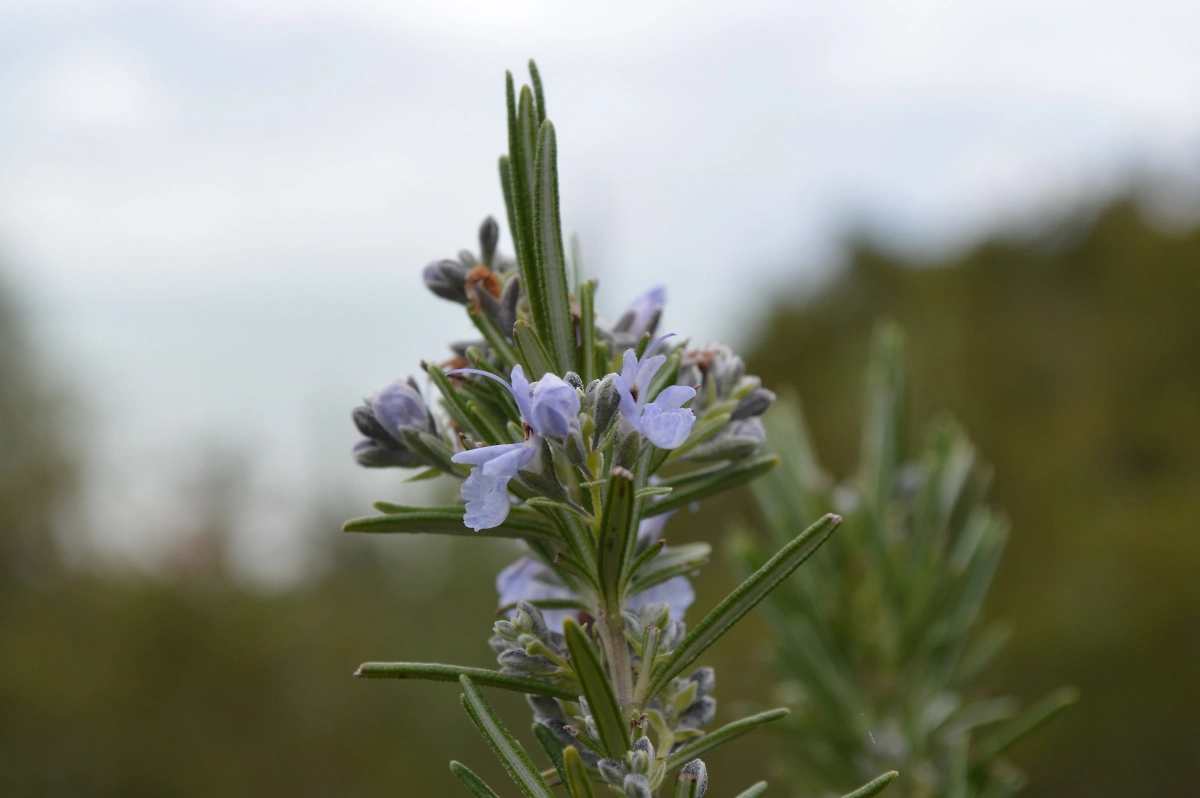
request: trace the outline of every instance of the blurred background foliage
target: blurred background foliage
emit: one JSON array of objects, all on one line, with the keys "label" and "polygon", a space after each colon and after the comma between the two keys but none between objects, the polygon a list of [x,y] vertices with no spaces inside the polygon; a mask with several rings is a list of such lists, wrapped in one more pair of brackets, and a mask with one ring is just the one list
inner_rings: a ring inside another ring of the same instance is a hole
[{"label": "blurred background foliage", "polygon": [[[921,262],[868,238],[851,241],[844,268],[814,292],[780,286],[747,363],[771,387],[795,386],[823,463],[837,477],[846,477],[857,455],[862,373],[872,324],[886,313],[908,332],[914,415],[919,423],[946,408],[961,420],[996,474],[991,502],[1011,517],[1012,534],[986,614],[1014,620],[1016,637],[990,674],[998,689],[1028,701],[1065,682],[1081,687],[1083,702],[1018,752],[1032,779],[1025,796],[1184,795],[1200,780],[1194,749],[1200,734],[1200,579],[1200,330],[1200,227],[1166,230],[1148,222],[1133,199],[1123,198],[1037,234],[996,236],[936,262]],[[494,606],[493,575],[514,553],[500,542],[371,540],[339,534],[339,520],[362,511],[336,496],[316,497],[301,537],[320,551],[321,572],[298,584],[269,589],[234,577],[227,553],[239,490],[238,453],[214,454],[178,499],[179,553],[158,572],[135,574],[61,555],[82,529],[70,510],[87,439],[77,413],[40,366],[13,301],[0,302],[0,763],[5,795],[181,796],[455,794],[446,763],[454,755],[488,778],[497,767],[460,709],[453,685],[359,683],[349,675],[363,659],[447,660],[486,666],[492,657],[484,642]],[[766,660],[734,662],[732,651],[750,638],[766,646],[761,627],[751,624],[713,650],[724,717],[731,703],[766,698]],[[668,537],[719,540],[729,514],[755,520],[745,497],[672,522]],[[710,762],[713,773],[746,771],[771,758],[773,744],[762,738],[726,749],[729,765]],[[507,722],[522,730],[526,715],[517,698],[494,697]],[[710,599],[734,577],[715,566],[698,587]],[[458,573],[440,580],[449,556]],[[713,783],[717,796],[737,786]]]}]

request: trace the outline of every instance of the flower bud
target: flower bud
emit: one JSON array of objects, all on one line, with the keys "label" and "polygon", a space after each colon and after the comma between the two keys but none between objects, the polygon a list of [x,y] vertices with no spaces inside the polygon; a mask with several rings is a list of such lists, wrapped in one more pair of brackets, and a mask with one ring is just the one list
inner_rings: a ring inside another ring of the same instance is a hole
[{"label": "flower bud", "polygon": [[614,452],[613,466],[632,470],[635,466],[642,449],[642,435],[635,430],[631,430],[618,440]]},{"label": "flower bud", "polygon": [[414,468],[426,464],[422,458],[410,451],[397,445],[389,446],[372,439],[362,439],[354,446],[352,453],[357,463],[361,466],[371,468],[393,467]]},{"label": "flower bud", "polygon": [[711,696],[702,696],[695,701],[680,715],[679,724],[680,728],[702,729],[711,723],[715,716],[717,701]]},{"label": "flower bud", "polygon": [[715,672],[713,668],[707,666],[698,669],[691,674],[689,680],[697,683],[697,694],[701,696],[710,694],[715,688]]},{"label": "flower bud", "polygon": [[481,224],[478,235],[480,246],[480,253],[483,264],[490,267],[496,251],[500,234],[499,226],[494,217],[489,215]]},{"label": "flower bud", "polygon": [[570,385],[577,390],[583,390],[584,386],[582,380],[578,374],[572,371],[567,371],[563,377],[563,381]]},{"label": "flower bud", "polygon": [[652,798],[652,794],[650,790],[649,783],[645,775],[639,774],[630,774],[625,777],[624,782],[624,795],[628,798]]},{"label": "flower bud", "polygon": [[542,612],[538,608],[527,601],[518,601],[516,606],[519,614],[521,614],[528,619],[528,628],[522,631],[527,631],[539,639],[545,639],[548,634],[548,628]]},{"label": "flower bud", "polygon": [[526,700],[535,714],[535,718],[540,722],[550,719],[556,719],[563,720],[565,717],[557,700],[546,696],[527,695]]},{"label": "flower bud", "polygon": [[708,785],[707,769],[703,761],[699,759],[695,759],[685,765],[680,772],[678,778],[681,781],[687,778],[693,779],[697,784],[694,795],[698,798],[703,798]]},{"label": "flower bud", "polygon": [[646,736],[642,736],[634,743],[633,748],[634,751],[642,751],[648,754],[651,760],[655,755],[655,749],[650,739]]},{"label": "flower bud", "polygon": [[410,430],[420,433],[433,433],[435,430],[432,417],[421,394],[410,382],[397,380],[382,389],[371,403],[371,410],[378,424],[389,433],[392,438],[399,441],[405,440],[403,430]]},{"label": "flower bud", "polygon": [[634,774],[647,775],[649,771],[651,760],[644,751],[634,750],[629,756],[630,768]]},{"label": "flower bud", "polygon": [[495,623],[493,628],[496,634],[503,639],[509,641],[516,641],[521,634],[512,623],[506,620],[500,620]]},{"label": "flower bud", "polygon": [[371,407],[363,404],[352,409],[352,420],[355,426],[363,435],[376,441],[387,443],[396,441],[379,423],[375,417]]},{"label": "flower bud", "polygon": [[428,289],[441,298],[461,304],[467,304],[467,296],[465,290],[466,275],[469,269],[460,262],[448,259],[434,262],[426,266],[423,272],[423,279]]},{"label": "flower bud", "polygon": [[738,402],[731,414],[731,420],[735,421],[760,416],[772,405],[776,397],[772,391],[764,388],[756,388]]},{"label": "flower bud", "polygon": [[570,434],[564,439],[563,445],[563,449],[568,461],[573,465],[580,468],[586,469],[587,459],[588,454],[581,431],[577,428],[571,430]]},{"label": "flower bud", "polygon": [[597,446],[617,415],[620,403],[620,393],[616,384],[616,374],[609,374],[602,380],[597,389],[594,405],[593,417],[595,422],[596,428],[593,444],[593,449]]},{"label": "flower bud", "polygon": [[605,758],[607,759],[600,759],[597,764],[597,768],[601,776],[606,783],[616,786],[622,785],[625,777],[625,772],[623,767],[614,760]]},{"label": "flower bud", "polygon": [[531,656],[519,649],[511,649],[500,654],[497,659],[503,671],[520,675],[545,675],[553,672],[559,668],[554,662],[544,657],[537,657]]}]

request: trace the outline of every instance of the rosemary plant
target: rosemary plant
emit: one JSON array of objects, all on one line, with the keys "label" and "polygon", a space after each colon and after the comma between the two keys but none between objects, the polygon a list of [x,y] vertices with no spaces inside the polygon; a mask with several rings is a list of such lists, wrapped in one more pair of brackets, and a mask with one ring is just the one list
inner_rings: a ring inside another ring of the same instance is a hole
[{"label": "rosemary plant", "polygon": [[[353,450],[360,465],[422,469],[413,479],[445,476],[460,481],[463,506],[411,507],[379,502],[379,515],[346,522],[347,531],[491,536],[520,540],[526,553],[497,578],[503,617],[490,628],[498,670],[415,663],[364,663],[356,673],[362,677],[460,681],[465,710],[525,796],[546,798],[559,783],[574,798],[591,797],[598,788],[633,798],[704,795],[708,781],[703,755],[788,712],[773,709],[706,732],[716,713],[714,672],[695,665],[703,652],[823,544],[841,520],[826,514],[798,533],[689,631],[682,618],[694,595],[688,578],[711,554],[704,543],[665,546],[663,527],[673,512],[766,473],[780,461],[757,453],[765,438],[759,418],[775,399],[727,348],[690,349],[685,341],[657,333],[666,295],[661,287],[641,295],[614,323],[603,323],[594,312],[595,280],[569,279],[559,216],[555,128],[549,120],[538,71],[531,61],[532,85],[516,91],[510,74],[507,81],[508,154],[500,158],[500,176],[516,259],[498,254],[499,225],[489,217],[479,230],[479,250],[428,265],[422,276],[437,297],[463,305],[481,337],[453,347],[453,357],[443,365],[422,364],[425,376],[441,400],[437,411],[414,378],[395,381],[352,412],[363,438]],[[550,765],[541,770],[488,706],[481,687],[524,693],[533,712],[533,732]],[[497,794],[463,764],[451,763],[452,773],[477,797]],[[893,777],[889,773],[860,794],[875,794]],[[740,795],[760,796],[767,784],[758,782]]]},{"label": "rosemary plant", "polygon": [[[978,696],[977,677],[1008,638],[1008,628],[998,623],[979,629],[979,614],[1007,536],[1007,522],[983,503],[990,476],[963,431],[954,421],[942,418],[930,426],[919,449],[909,447],[902,332],[888,322],[876,328],[867,379],[859,471],[851,483],[835,484],[818,464],[797,406],[783,401],[769,424],[769,438],[783,465],[754,488],[772,546],[834,508],[846,518],[843,531],[806,569],[804,578],[789,580],[762,605],[774,637],[776,666],[797,713],[782,727],[790,744],[784,765],[795,777],[797,795],[828,796],[837,784],[885,768],[901,770],[898,791],[908,797],[999,798],[1017,793],[1025,779],[1003,755],[1011,745],[1077,699],[1073,688],[1058,689],[1023,713],[1011,697]],[[745,532],[733,540],[734,559],[750,573],[767,560],[759,541]]]}]

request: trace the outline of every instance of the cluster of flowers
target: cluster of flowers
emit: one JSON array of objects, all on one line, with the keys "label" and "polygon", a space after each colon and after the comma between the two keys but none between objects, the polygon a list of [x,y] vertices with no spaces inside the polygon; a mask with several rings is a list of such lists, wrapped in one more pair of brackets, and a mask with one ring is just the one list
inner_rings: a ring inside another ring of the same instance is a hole
[{"label": "cluster of flowers", "polygon": [[[563,782],[572,798],[594,798],[590,783],[597,780],[628,798],[654,798],[670,781],[676,797],[697,798],[707,791],[708,775],[701,755],[787,712],[775,709],[706,731],[716,714],[715,677],[710,668],[692,669],[701,654],[820,546],[840,521],[829,515],[798,536],[689,631],[683,617],[696,596],[688,577],[707,561],[711,548],[705,543],[664,544],[664,528],[675,513],[773,469],[779,459],[759,453],[765,438],[760,418],[776,399],[726,346],[694,348],[673,334],[659,334],[667,292],[658,286],[637,297],[613,323],[595,316],[596,281],[568,280],[558,212],[556,144],[535,66],[532,86],[517,93],[508,81],[509,151],[499,164],[516,259],[498,255],[499,225],[490,217],[479,227],[479,251],[432,263],[423,272],[425,285],[438,297],[463,306],[481,338],[452,345],[453,357],[441,365],[421,364],[441,403],[433,407],[412,376],[389,384],[351,414],[363,438],[353,447],[356,460],[365,467],[424,468],[416,479],[447,475],[460,481],[461,504],[435,508],[376,503],[381,515],[346,522],[347,531],[495,536],[521,540],[525,553],[497,577],[501,615],[489,640],[500,665],[496,671],[423,663],[364,663],[358,676],[459,680],[467,713],[527,797],[551,798],[550,785]],[[476,685],[525,693],[535,714],[535,733],[554,769],[540,772],[492,711]],[[462,765],[452,762],[451,771],[478,798],[496,793]],[[740,796],[754,798],[767,788],[759,782]]]},{"label": "cluster of flowers", "polygon": [[[667,451],[681,448],[695,428],[697,417],[729,416],[679,459],[696,462],[742,460],[757,454],[765,439],[761,418],[776,398],[728,347],[721,345],[696,350],[673,349],[671,333],[654,339],[666,303],[667,289],[659,285],[636,297],[614,324],[598,324],[595,331],[614,348],[623,347],[619,370],[584,384],[577,373],[545,374],[531,384],[519,362],[503,377],[504,360],[483,340],[453,344],[454,357],[443,371],[449,378],[491,380],[509,394],[518,413],[521,441],[488,445],[475,441],[453,422],[439,424],[413,376],[393,381],[351,414],[362,439],[352,448],[356,462],[365,467],[433,468],[463,478],[464,524],[478,532],[503,525],[517,496],[508,490],[514,478],[522,489],[519,495],[534,495],[580,507],[558,476],[553,452],[579,471],[580,483],[596,479],[587,466],[588,456],[613,449],[617,465],[631,466],[648,444]],[[423,274],[426,286],[434,295],[487,315],[501,329],[513,329],[521,296],[520,279],[511,261],[497,258],[498,226],[491,216],[479,228],[481,258],[464,249],[457,258],[429,263]],[[519,600],[568,600],[576,597],[551,566],[533,556],[522,556],[496,578],[501,606],[513,606]],[[673,618],[680,621],[696,595],[683,574],[631,596],[629,608],[635,611],[651,604],[668,604]],[[673,511],[642,520],[636,541],[640,551],[657,543]],[[671,385],[657,379],[673,351],[680,352]],[[468,352],[487,363],[487,368],[469,368]],[[560,625],[567,611],[556,610],[549,613]]]}]

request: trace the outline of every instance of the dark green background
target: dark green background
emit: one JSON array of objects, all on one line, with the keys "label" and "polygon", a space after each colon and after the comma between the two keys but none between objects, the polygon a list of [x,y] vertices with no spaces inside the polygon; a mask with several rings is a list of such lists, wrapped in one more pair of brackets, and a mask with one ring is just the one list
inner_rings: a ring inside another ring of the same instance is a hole
[{"label": "dark green background", "polygon": [[[913,262],[866,240],[855,243],[838,277],[805,299],[784,284],[747,360],[770,388],[796,387],[823,462],[841,477],[850,472],[856,452],[861,382],[870,327],[881,314],[897,318],[908,331],[916,420],[945,407],[958,416],[996,471],[993,501],[1012,517],[1013,533],[988,611],[1017,623],[1015,641],[988,678],[991,687],[1030,700],[1065,682],[1081,687],[1083,703],[1013,754],[1032,774],[1028,796],[1190,795],[1200,779],[1196,740],[1200,740],[1200,480],[1200,228],[1168,232],[1147,223],[1132,201],[1121,200],[1040,234],[989,239],[942,263]],[[458,794],[445,763],[453,756],[500,784],[497,766],[466,720],[453,685],[356,681],[349,674],[364,659],[421,659],[487,665],[494,573],[513,553],[497,541],[439,541],[459,563],[459,574],[430,590],[411,587],[427,549],[396,540],[367,540],[337,532],[339,518],[364,512],[333,496],[312,511],[311,533],[329,557],[324,577],[285,591],[252,590],[229,575],[221,549],[229,531],[223,504],[237,484],[202,483],[201,549],[169,578],[132,576],[59,563],[53,537],[72,534],[61,509],[69,505],[81,459],[70,400],[48,390],[15,308],[0,309],[0,765],[5,796],[361,796]],[[752,620],[712,650],[724,719],[733,704],[766,696],[762,628]],[[767,734],[732,745],[709,762],[716,798],[747,786],[778,751]],[[728,516],[754,517],[743,496],[714,502],[707,513],[671,522],[669,538],[720,540]],[[715,604],[731,570],[719,558],[701,580],[697,613]],[[506,718],[523,734],[529,720],[518,698],[495,697]]]}]

